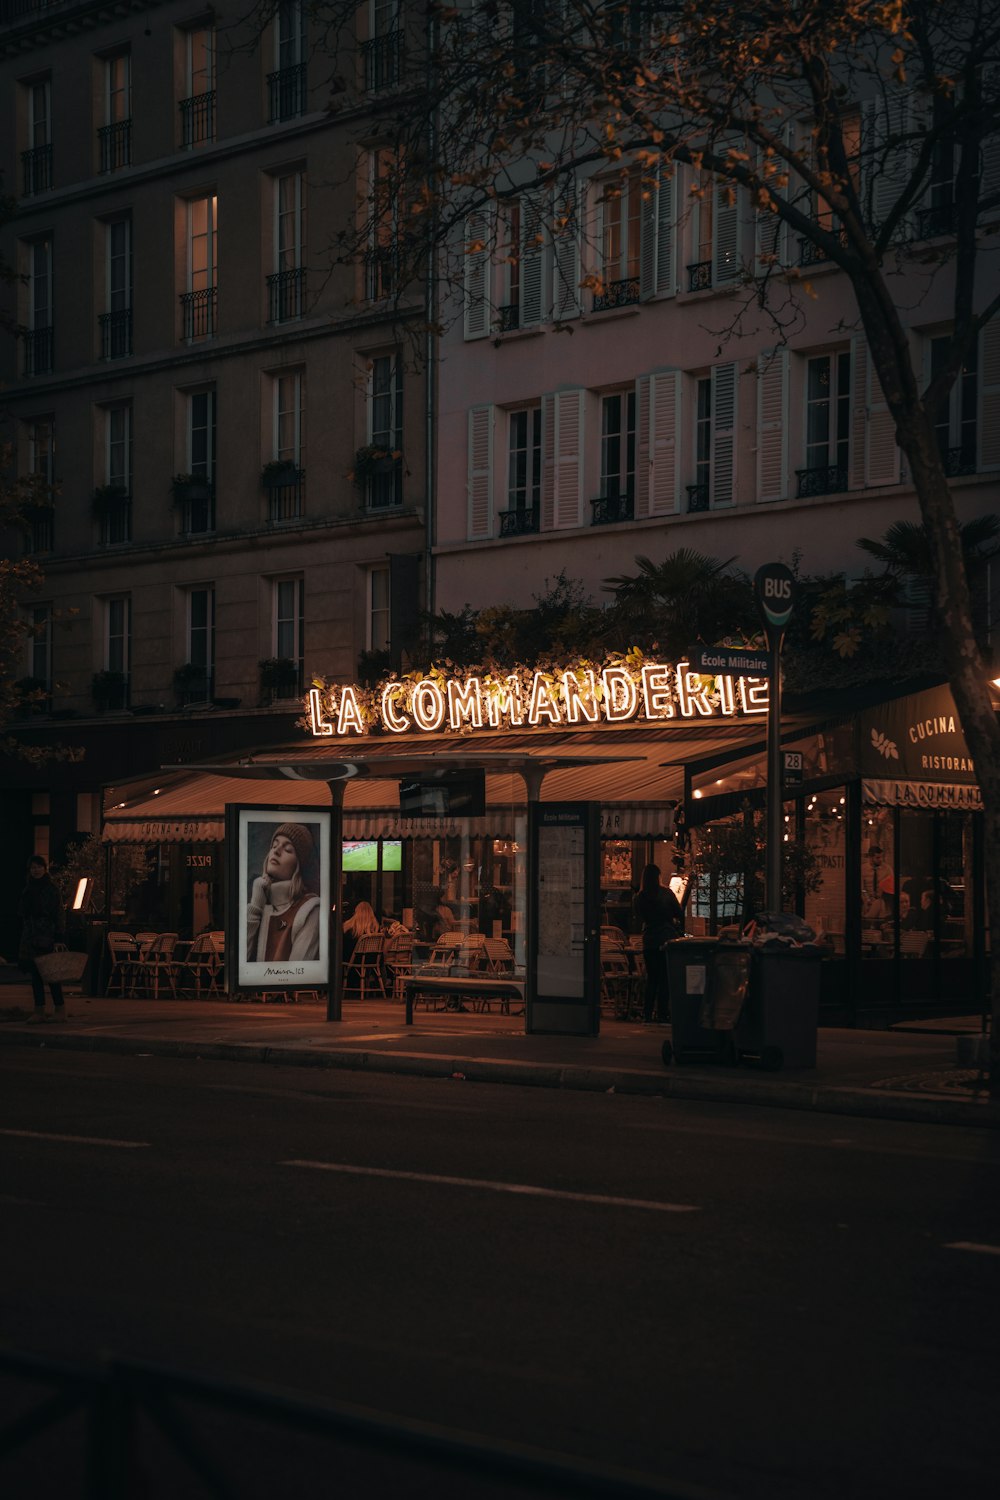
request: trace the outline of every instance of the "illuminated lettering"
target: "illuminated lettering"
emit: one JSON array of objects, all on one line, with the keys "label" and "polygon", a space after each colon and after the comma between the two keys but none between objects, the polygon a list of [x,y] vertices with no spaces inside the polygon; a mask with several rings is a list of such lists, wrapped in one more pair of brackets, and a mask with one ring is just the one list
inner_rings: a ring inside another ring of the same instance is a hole
[{"label": "illuminated lettering", "polygon": [[537,671],[534,675],[528,713],[528,722],[532,725],[538,725],[544,715],[552,725],[560,725],[562,720],[558,705],[552,695],[544,674]]},{"label": "illuminated lettering", "polygon": [[643,697],[645,716],[650,719],[674,717],[675,711],[670,685],[670,669],[667,665],[645,664],[641,670]]},{"label": "illuminated lettering", "polygon": [[576,724],[582,721],[593,723],[598,722],[599,710],[594,672],[588,669],[581,674],[584,680],[585,694],[581,690],[580,682],[576,673],[569,671],[562,673],[563,696],[567,723]]},{"label": "illuminated lettering", "polygon": [[444,722],[446,711],[446,703],[444,693],[437,683],[429,679],[421,679],[414,687],[411,700],[411,709],[416,726],[427,733],[440,729]]},{"label": "illuminated lettering", "polygon": [[718,676],[716,680],[716,687],[719,693],[719,706],[722,714],[728,716],[735,714],[736,708],[734,682],[732,676]]},{"label": "illuminated lettering", "polygon": [[681,717],[689,718],[697,714],[703,717],[711,717],[714,711],[706,690],[698,674],[691,672],[687,662],[678,663],[676,675],[678,704]]},{"label": "illuminated lettering", "polygon": [[505,717],[511,726],[521,726],[524,722],[524,717],[520,682],[516,676],[510,675],[504,683],[494,682],[487,696],[487,715],[490,728],[499,728]]},{"label": "illuminated lettering", "polygon": [[402,684],[396,681],[390,681],[383,687],[380,703],[381,719],[386,729],[393,733],[401,733],[412,728],[412,720],[397,707],[396,698],[402,694]]},{"label": "illuminated lettering", "polygon": [[744,714],[748,715],[759,714],[764,714],[768,711],[769,697],[769,678],[741,678],[739,680],[739,692]]},{"label": "illuminated lettering", "polygon": [[611,723],[630,719],[636,712],[638,704],[638,689],[627,668],[620,666],[609,666],[602,671],[602,680],[605,694],[604,709],[606,719]]},{"label": "illuminated lettering", "polygon": [[366,731],[360,707],[358,703],[353,686],[348,685],[342,689],[340,697],[337,733],[343,735],[352,729],[355,733],[362,734]]},{"label": "illuminated lettering", "polygon": [[317,688],[311,688],[308,693],[310,722],[312,733],[316,736],[332,736],[334,732],[334,723],[325,717],[320,692]]},{"label": "illuminated lettering", "polygon": [[481,685],[478,677],[471,677],[463,684],[455,680],[449,681],[447,688],[447,699],[449,726],[456,731],[461,727],[463,720],[467,719],[473,728],[482,728],[483,724],[481,697]]}]

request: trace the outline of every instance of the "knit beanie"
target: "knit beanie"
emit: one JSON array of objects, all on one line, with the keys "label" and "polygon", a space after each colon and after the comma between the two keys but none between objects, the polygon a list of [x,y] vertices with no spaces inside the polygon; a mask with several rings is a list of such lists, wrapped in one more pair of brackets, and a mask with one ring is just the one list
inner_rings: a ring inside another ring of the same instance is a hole
[{"label": "knit beanie", "polygon": [[272,840],[280,836],[287,838],[292,844],[297,854],[300,875],[304,890],[319,892],[319,858],[312,838],[307,828],[303,824],[289,822],[279,825],[272,836]]}]

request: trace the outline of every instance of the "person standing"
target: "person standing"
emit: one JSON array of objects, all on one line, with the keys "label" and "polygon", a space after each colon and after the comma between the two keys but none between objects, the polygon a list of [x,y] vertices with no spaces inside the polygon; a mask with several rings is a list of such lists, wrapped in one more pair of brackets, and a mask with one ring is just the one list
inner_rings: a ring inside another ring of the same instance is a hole
[{"label": "person standing", "polygon": [[[29,1020],[38,1024],[45,1019],[45,983],[36,963],[37,957],[65,949],[63,905],[57,887],[48,873],[47,861],[36,853],[29,861],[27,882],[18,904],[18,912],[22,925],[19,949],[19,961],[23,971],[30,976],[35,1010]],[[54,1020],[62,1022],[67,1019],[61,982],[50,981]]]},{"label": "person standing", "polygon": [[669,1004],[667,956],[663,945],[683,933],[683,911],[673,891],[662,885],[658,866],[649,863],[643,869],[640,888],[634,902],[635,915],[642,922],[642,946],[646,977],[644,1008],[644,1021],[649,1024],[654,1018],[661,1024],[667,1021]]}]

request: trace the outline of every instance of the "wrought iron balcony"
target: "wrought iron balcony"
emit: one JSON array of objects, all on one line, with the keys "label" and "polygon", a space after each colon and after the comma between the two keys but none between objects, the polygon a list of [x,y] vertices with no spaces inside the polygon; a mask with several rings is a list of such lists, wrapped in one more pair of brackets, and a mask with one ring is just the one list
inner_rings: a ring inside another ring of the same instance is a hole
[{"label": "wrought iron balcony", "polygon": [[[798,262],[800,269],[815,265],[828,263],[829,258],[825,251],[808,236],[798,236],[799,254]],[[842,227],[838,227],[834,233],[842,247],[846,248],[847,244],[846,230]]]},{"label": "wrought iron balcony", "polygon": [[23,196],[28,197],[49,190],[52,185],[52,145],[45,145],[21,152]]},{"label": "wrought iron balcony", "polygon": [[280,69],[268,75],[269,105],[269,118],[272,123],[294,118],[304,114],[307,90],[307,70],[305,62]]},{"label": "wrought iron balcony", "polygon": [[693,292],[710,289],[712,285],[712,262],[709,260],[687,265],[688,279],[688,291]]},{"label": "wrought iron balcony", "polygon": [[115,359],[132,355],[132,308],[127,308],[99,315],[99,322],[101,333],[101,358],[105,360]]},{"label": "wrought iron balcony", "polygon": [[131,541],[131,519],[132,505],[131,498],[128,497],[108,506],[102,512],[99,519],[100,527],[100,544],[107,546],[124,544]]},{"label": "wrought iron balcony", "polygon": [[687,499],[687,509],[688,513],[707,512],[710,508],[710,487],[708,482],[700,482],[686,485]]},{"label": "wrought iron balcony", "polygon": [[503,333],[517,330],[520,326],[520,303],[504,304],[497,309],[498,317],[498,332]]},{"label": "wrought iron balcony", "polygon": [[399,254],[393,247],[381,247],[367,253],[365,257],[366,289],[367,301],[377,301],[387,299],[397,292],[399,284]]},{"label": "wrought iron balcony", "polygon": [[266,488],[268,507],[268,524],[273,525],[284,525],[301,519],[304,514],[304,488],[305,474],[304,470],[292,468],[288,481],[268,484]]},{"label": "wrought iron balcony", "polygon": [[540,507],[536,505],[529,507],[517,508],[500,512],[500,536],[505,537],[536,533],[540,531]]},{"label": "wrought iron balcony", "polygon": [[279,701],[298,698],[302,692],[302,666],[291,661],[285,662],[277,659],[266,663],[261,663],[260,673],[261,679],[261,700],[265,705]]},{"label": "wrought iron balcony", "polygon": [[181,528],[184,535],[194,535],[212,532],[215,528],[215,488],[213,483],[207,480],[194,479],[182,486],[175,485],[175,498],[181,509]]},{"label": "wrought iron balcony", "polygon": [[941,454],[943,466],[947,477],[958,477],[977,473],[975,443],[967,443],[957,446],[942,448]]},{"label": "wrought iron balcony", "polygon": [[181,117],[182,147],[189,148],[201,143],[214,141],[215,135],[215,110],[216,92],[212,90],[180,101],[179,106]]},{"label": "wrought iron balcony", "polygon": [[593,508],[592,525],[613,524],[632,520],[634,515],[634,500],[631,493],[615,495],[609,495],[596,498],[590,502]]},{"label": "wrought iron balcony", "polygon": [[269,322],[276,323],[301,318],[304,312],[306,267],[296,267],[284,271],[272,274],[267,277],[269,308]]},{"label": "wrought iron balcony", "polygon": [[593,297],[592,311],[597,312],[639,303],[640,297],[640,284],[638,278],[633,277],[607,283],[603,292]]},{"label": "wrought iron balcony", "polygon": [[369,40],[362,44],[365,72],[365,89],[372,92],[395,86],[401,81],[403,54],[403,33],[399,30]]},{"label": "wrought iron balcony", "polygon": [[919,239],[953,236],[956,230],[957,209],[954,201],[922,208],[917,211],[917,235]]},{"label": "wrought iron balcony", "polygon": [[842,464],[812,466],[796,470],[797,484],[797,498],[806,498],[838,493],[848,490],[847,464]]},{"label": "wrought iron balcony", "polygon": [[23,375],[29,377],[50,374],[53,370],[53,327],[51,325],[24,331],[22,335],[23,347]]},{"label": "wrought iron balcony", "polygon": [[213,674],[210,668],[197,669],[189,664],[175,673],[175,688],[178,702],[181,707],[198,704],[210,703],[213,695]]},{"label": "wrought iron balcony", "polygon": [[213,336],[216,331],[217,301],[217,288],[211,287],[181,294],[180,299],[183,317],[183,339],[190,340]]},{"label": "wrought iron balcony", "polygon": [[27,554],[52,552],[54,544],[54,508],[48,504],[43,506],[32,506],[23,513],[28,530],[25,540],[25,550]]},{"label": "wrought iron balcony", "polygon": [[100,150],[100,171],[106,174],[131,165],[131,142],[132,120],[130,118],[118,122],[100,127],[98,131]]}]

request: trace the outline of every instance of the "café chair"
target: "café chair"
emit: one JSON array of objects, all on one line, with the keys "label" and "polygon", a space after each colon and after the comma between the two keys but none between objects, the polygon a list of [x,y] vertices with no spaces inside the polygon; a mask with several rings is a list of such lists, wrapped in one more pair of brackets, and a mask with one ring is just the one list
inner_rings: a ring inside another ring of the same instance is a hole
[{"label": "caf\u00e9 chair", "polygon": [[158,933],[136,965],[135,988],[145,990],[147,998],[159,999],[161,988],[165,983],[168,987],[172,998],[177,999],[177,976],[178,964],[173,954],[178,941],[178,933]]},{"label": "caf\u00e9 chair", "polygon": [[386,979],[390,985],[393,1000],[400,1001],[404,998],[403,983],[412,973],[413,933],[403,932],[391,936],[386,939],[383,951],[383,963]]},{"label": "caf\u00e9 chair", "polygon": [[350,958],[345,966],[343,993],[345,999],[353,995],[363,1001],[373,997],[388,998],[382,967],[382,960],[385,940],[381,932],[358,937]]},{"label": "caf\u00e9 chair", "polygon": [[110,996],[117,990],[119,997],[134,995],[135,969],[139,954],[139,946],[136,938],[131,933],[116,931],[109,931],[107,936],[108,948],[111,959],[111,966],[105,993]]}]

